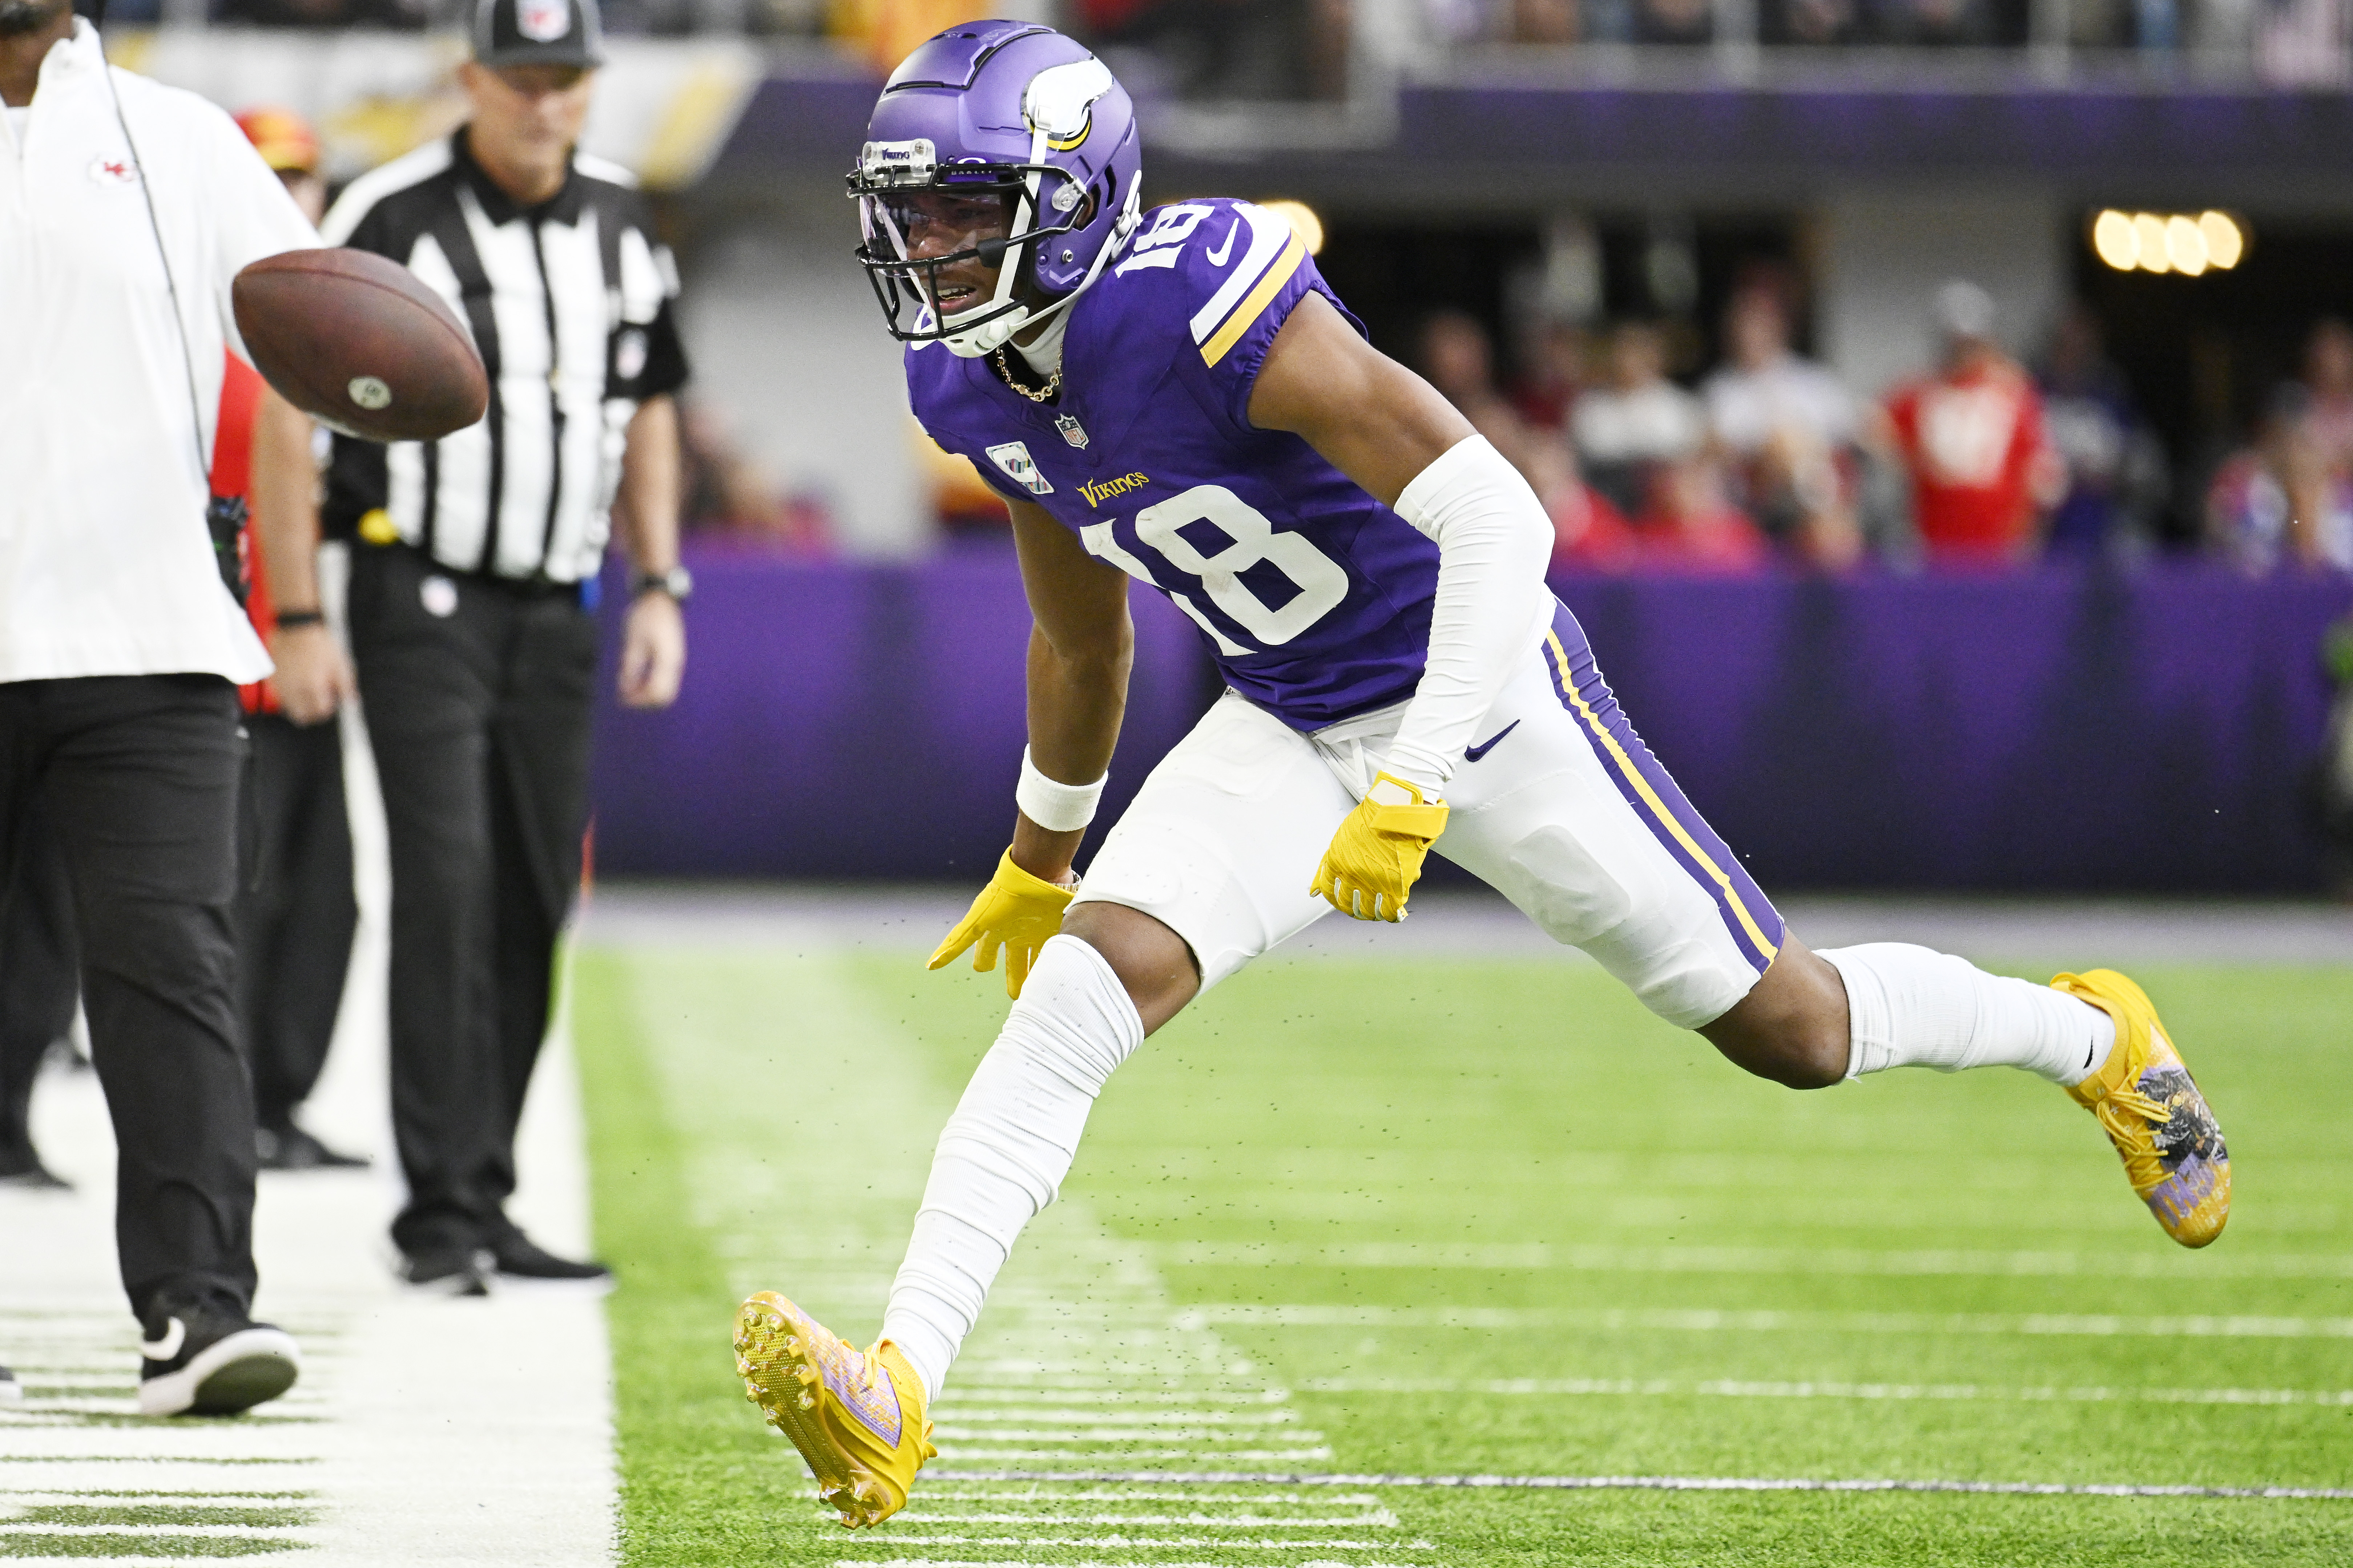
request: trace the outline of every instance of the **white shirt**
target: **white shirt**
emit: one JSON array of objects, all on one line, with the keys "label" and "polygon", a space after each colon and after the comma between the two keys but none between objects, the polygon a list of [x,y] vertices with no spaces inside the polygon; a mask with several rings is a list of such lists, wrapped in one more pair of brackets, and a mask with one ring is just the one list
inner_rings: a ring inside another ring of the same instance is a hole
[{"label": "white shirt", "polygon": [[1746,458],[1759,451],[1781,430],[1795,430],[1824,447],[1836,447],[1854,440],[1857,428],[1857,407],[1842,382],[1826,368],[1787,353],[1766,366],[1752,371],[1728,365],[1711,375],[1703,388],[1712,426],[1718,438],[1732,451]]},{"label": "white shirt", "polygon": [[[272,668],[247,618],[221,582],[203,516],[225,347],[244,353],[232,317],[229,285],[239,268],[262,257],[319,244],[312,228],[227,113],[196,96],[119,69],[112,74],[139,156],[135,161],[118,122],[96,32],[83,21],[44,58],[28,117],[5,116],[5,155],[0,155],[0,680],[202,671],[248,683]],[[185,350],[140,184],[142,163],[185,315]],[[189,416],[189,366],[193,364],[199,419]]]},{"label": "white shirt", "polygon": [[1577,398],[1571,415],[1571,431],[1579,455],[1591,463],[1602,464],[1679,458],[1698,449],[1704,440],[1705,427],[1700,404],[1692,394],[1662,379],[1628,392],[1608,387],[1588,391]]}]

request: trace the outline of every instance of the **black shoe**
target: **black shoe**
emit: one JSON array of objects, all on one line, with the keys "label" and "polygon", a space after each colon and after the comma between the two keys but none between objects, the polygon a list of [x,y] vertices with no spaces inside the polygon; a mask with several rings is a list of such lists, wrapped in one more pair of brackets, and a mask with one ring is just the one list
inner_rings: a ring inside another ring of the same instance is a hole
[{"label": "black shoe", "polygon": [[490,1247],[498,1274],[503,1279],[520,1281],[572,1284],[609,1289],[613,1281],[610,1270],[601,1263],[591,1260],[575,1261],[555,1257],[529,1239],[521,1230],[511,1226],[491,1239]]},{"label": "black shoe", "polygon": [[305,1130],[290,1123],[279,1128],[257,1127],[256,1133],[259,1168],[272,1171],[298,1171],[329,1169],[366,1169],[370,1163],[366,1158],[336,1152]]},{"label": "black shoe", "polygon": [[11,1369],[0,1364],[0,1405],[21,1400],[24,1396],[23,1387]]},{"label": "black shoe", "polygon": [[232,1415],[282,1394],[297,1380],[301,1356],[294,1339],[274,1326],[252,1321],[243,1311],[216,1302],[172,1300],[153,1305],[144,1322],[139,1403],[142,1415]]},{"label": "black shoe", "polygon": [[421,1292],[456,1297],[479,1298],[490,1295],[489,1278],[492,1264],[487,1252],[480,1248],[460,1247],[430,1248],[403,1253],[396,1271],[405,1283]]}]

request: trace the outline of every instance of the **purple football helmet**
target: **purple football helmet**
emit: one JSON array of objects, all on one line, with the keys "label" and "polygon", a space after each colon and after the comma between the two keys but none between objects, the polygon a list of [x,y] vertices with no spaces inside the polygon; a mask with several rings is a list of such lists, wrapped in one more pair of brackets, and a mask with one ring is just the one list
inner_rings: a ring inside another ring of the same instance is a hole
[{"label": "purple football helmet", "polygon": [[[857,251],[894,337],[907,342],[944,342],[959,356],[978,357],[1066,306],[1093,282],[1135,226],[1140,209],[1141,157],[1132,102],[1105,66],[1077,43],[1039,24],[996,20],[950,27],[917,47],[891,76],[871,118],[868,137],[847,186],[860,206],[861,244]],[[973,259],[999,268],[994,297],[943,304],[940,269]],[[939,256],[912,257],[910,237],[918,222],[965,226],[982,237]],[[1055,301],[1037,308],[1018,298],[1025,275]],[[986,223],[941,215],[986,213]]]}]

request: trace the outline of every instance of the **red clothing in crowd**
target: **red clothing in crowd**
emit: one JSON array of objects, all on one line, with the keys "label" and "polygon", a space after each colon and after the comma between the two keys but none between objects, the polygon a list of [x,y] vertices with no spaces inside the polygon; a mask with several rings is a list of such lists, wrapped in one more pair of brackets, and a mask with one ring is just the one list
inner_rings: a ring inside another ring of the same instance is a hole
[{"label": "red clothing in crowd", "polygon": [[2032,536],[2044,472],[2051,463],[2040,396],[2030,379],[2013,364],[1996,360],[1904,386],[1888,398],[1887,411],[1912,476],[1915,522],[1930,556],[1998,560],[2016,557]]},{"label": "red clothing in crowd", "polygon": [[[232,353],[226,355],[210,486],[215,496],[249,496],[254,421],[263,383],[259,374]],[[251,585],[247,609],[256,631],[266,645],[276,625],[261,555],[248,522],[243,545]],[[277,700],[267,683],[258,682],[239,689],[246,711],[278,712]]]}]

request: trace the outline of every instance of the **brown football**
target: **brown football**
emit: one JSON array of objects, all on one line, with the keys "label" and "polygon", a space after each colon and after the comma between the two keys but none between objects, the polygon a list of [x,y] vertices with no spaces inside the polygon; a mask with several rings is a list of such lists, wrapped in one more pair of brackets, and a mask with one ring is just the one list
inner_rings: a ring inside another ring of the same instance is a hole
[{"label": "brown football", "polygon": [[259,373],[288,401],[337,431],[375,441],[432,440],[472,425],[483,416],[489,393],[484,366],[468,331],[443,300],[406,268],[385,258],[348,247],[287,251],[243,268],[233,281],[232,302],[238,328]]}]

